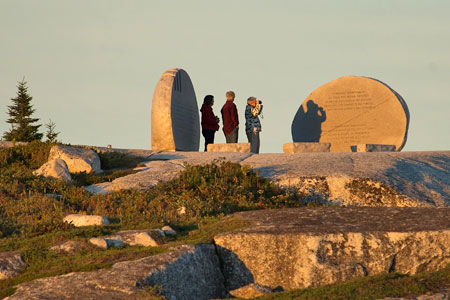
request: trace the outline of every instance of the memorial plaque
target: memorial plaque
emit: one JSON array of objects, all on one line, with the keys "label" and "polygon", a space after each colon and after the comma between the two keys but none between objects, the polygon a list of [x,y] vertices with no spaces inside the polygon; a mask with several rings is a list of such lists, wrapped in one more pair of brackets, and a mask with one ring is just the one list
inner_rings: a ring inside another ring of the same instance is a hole
[{"label": "memorial plaque", "polygon": [[156,87],[153,97],[151,117],[151,136],[152,150],[157,151],[198,151],[200,142],[200,129],[199,112],[195,92],[191,81],[187,73],[181,69],[170,69],[162,75]]},{"label": "memorial plaque", "polygon": [[361,144],[374,144],[395,145],[397,151],[401,150],[406,143],[409,120],[409,112],[406,104],[402,97],[383,82],[372,78],[353,76],[344,76],[328,83],[315,90],[307,97],[298,110],[291,126],[293,142],[310,142],[331,143],[331,152],[351,152],[351,146]]}]

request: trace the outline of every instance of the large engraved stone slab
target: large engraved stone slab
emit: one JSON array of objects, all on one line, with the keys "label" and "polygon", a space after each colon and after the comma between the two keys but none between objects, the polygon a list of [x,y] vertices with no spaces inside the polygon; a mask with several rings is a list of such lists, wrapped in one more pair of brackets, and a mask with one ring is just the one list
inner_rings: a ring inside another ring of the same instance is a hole
[{"label": "large engraved stone slab", "polygon": [[156,87],[153,97],[151,119],[151,136],[152,150],[157,151],[198,151],[200,140],[200,123],[197,102],[195,92],[191,81],[187,73],[181,69],[170,69],[162,75]]},{"label": "large engraved stone slab", "polygon": [[310,142],[331,143],[331,152],[351,152],[351,146],[361,144],[374,144],[395,145],[397,151],[401,150],[406,143],[409,120],[409,113],[407,105],[401,96],[381,81],[372,78],[353,76],[344,76],[319,87],[308,96],[297,111],[291,129],[294,142]]}]

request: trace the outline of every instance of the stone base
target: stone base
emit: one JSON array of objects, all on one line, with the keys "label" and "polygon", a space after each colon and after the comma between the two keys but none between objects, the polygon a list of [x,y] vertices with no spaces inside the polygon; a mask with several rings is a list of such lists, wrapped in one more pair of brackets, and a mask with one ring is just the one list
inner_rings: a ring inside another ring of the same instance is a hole
[{"label": "stone base", "polygon": [[396,147],[395,145],[375,144],[357,144],[359,145],[355,145],[351,146],[351,151],[354,152],[394,152],[396,151]]},{"label": "stone base", "polygon": [[207,147],[207,151],[210,152],[239,152],[250,153],[250,143],[226,143],[222,144],[209,144]]},{"label": "stone base", "polygon": [[295,153],[314,152],[330,152],[331,143],[326,143],[304,142],[297,142],[295,143],[287,143],[283,145],[283,152],[286,153]]}]

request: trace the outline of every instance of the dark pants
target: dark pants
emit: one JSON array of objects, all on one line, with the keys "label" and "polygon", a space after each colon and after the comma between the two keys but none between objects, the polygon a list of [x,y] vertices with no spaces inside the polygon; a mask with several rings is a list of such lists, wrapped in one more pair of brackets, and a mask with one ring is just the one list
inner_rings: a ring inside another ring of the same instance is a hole
[{"label": "dark pants", "polygon": [[205,153],[207,150],[207,145],[210,144],[214,144],[214,142],[215,130],[202,130],[202,135],[204,136],[205,140]]},{"label": "dark pants", "polygon": [[229,135],[225,135],[226,141],[226,143],[237,143],[238,141],[238,128],[235,128]]},{"label": "dark pants", "polygon": [[259,154],[260,142],[260,136],[259,132],[247,132],[247,135],[248,141],[251,145],[251,153]]}]

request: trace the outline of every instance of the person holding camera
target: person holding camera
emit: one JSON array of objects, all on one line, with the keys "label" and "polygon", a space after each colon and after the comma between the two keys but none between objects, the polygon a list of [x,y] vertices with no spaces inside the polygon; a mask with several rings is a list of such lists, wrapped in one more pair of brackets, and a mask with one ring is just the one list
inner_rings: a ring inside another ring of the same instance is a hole
[{"label": "person holding camera", "polygon": [[215,132],[219,130],[219,121],[220,121],[218,117],[214,115],[212,107],[214,103],[214,98],[211,94],[204,97],[204,101],[202,106],[200,110],[201,112],[201,118],[202,134],[205,139],[205,151],[206,153],[208,144],[214,144],[214,140]]},{"label": "person holding camera", "polygon": [[260,133],[262,128],[259,117],[261,113],[263,108],[262,101],[258,100],[254,97],[248,97],[247,104],[245,112],[245,116],[246,122],[245,124],[248,141],[251,145],[251,152],[258,154],[260,146]]}]

